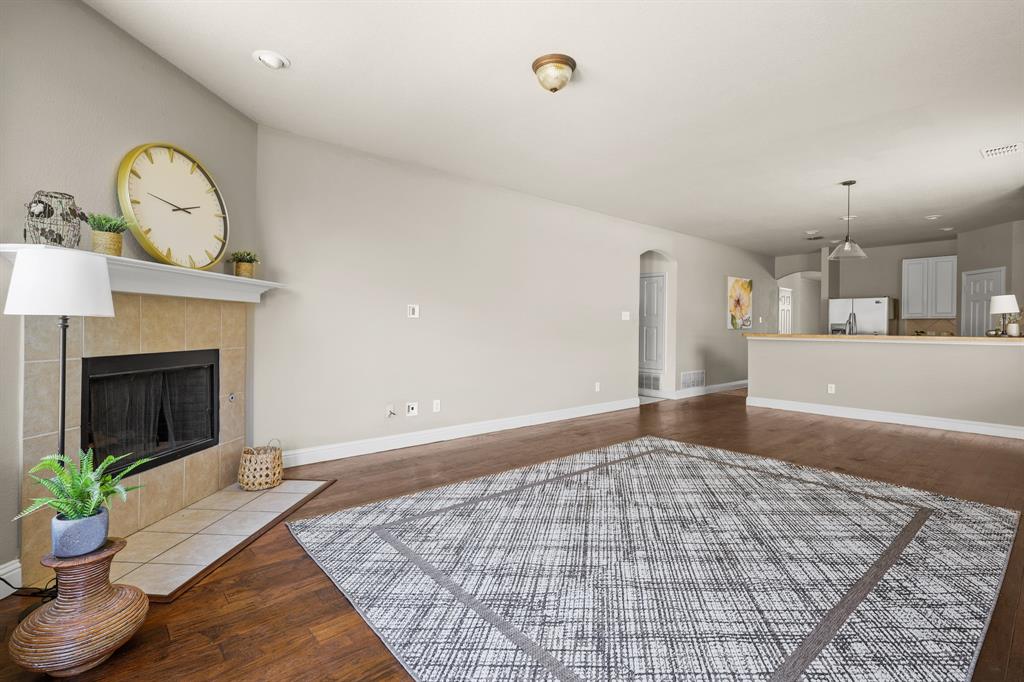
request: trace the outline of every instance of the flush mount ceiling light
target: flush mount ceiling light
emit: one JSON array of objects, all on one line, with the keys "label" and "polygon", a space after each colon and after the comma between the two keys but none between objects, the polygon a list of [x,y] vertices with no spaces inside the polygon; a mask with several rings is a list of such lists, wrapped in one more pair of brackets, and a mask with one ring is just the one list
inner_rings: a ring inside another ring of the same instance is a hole
[{"label": "flush mount ceiling light", "polygon": [[940,227],[939,230],[945,232],[950,232],[954,230],[956,228],[952,227]]},{"label": "flush mount ceiling light", "polygon": [[940,219],[943,216],[940,214],[934,214],[930,215],[924,216],[924,219],[932,221]]},{"label": "flush mount ceiling light", "polygon": [[863,259],[868,257],[859,245],[851,239],[850,232],[850,224],[852,217],[850,210],[850,195],[852,185],[856,184],[856,180],[847,180],[839,183],[847,188],[847,210],[846,214],[847,226],[847,233],[845,239],[832,252],[829,256],[829,260]]},{"label": "flush mount ceiling light", "polygon": [[568,55],[554,53],[542,56],[534,60],[532,68],[542,87],[551,92],[557,92],[568,84],[576,68],[576,61]]},{"label": "flush mount ceiling light", "polygon": [[811,236],[819,234],[820,230],[806,230],[803,232],[807,235]]},{"label": "flush mount ceiling light", "polygon": [[850,221],[858,218],[858,216],[856,215],[846,215],[842,216],[839,216],[839,220],[846,221]]},{"label": "flush mount ceiling light", "polygon": [[272,70],[279,70],[288,68],[291,64],[290,60],[280,53],[270,50],[261,50],[253,51],[252,58],[257,62]]}]

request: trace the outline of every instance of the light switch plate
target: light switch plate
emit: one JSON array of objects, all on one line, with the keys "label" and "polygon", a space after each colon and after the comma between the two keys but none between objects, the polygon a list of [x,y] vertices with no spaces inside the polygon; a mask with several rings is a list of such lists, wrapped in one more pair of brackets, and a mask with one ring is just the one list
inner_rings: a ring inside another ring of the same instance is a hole
[{"label": "light switch plate", "polygon": [[407,318],[420,318],[420,309],[418,304],[407,304]]},{"label": "light switch plate", "polygon": [[406,405],[406,416],[418,416],[418,402],[407,402]]},{"label": "light switch plate", "polygon": [[630,312],[628,311],[622,311],[621,316],[621,320],[624,321],[629,321],[630,319]]},{"label": "light switch plate", "polygon": [[432,411],[435,413],[441,412],[441,400],[437,399],[433,399]]},{"label": "light switch plate", "polygon": [[836,392],[836,386],[837,385],[829,383],[831,384],[827,384],[827,393],[830,394],[835,394]]}]

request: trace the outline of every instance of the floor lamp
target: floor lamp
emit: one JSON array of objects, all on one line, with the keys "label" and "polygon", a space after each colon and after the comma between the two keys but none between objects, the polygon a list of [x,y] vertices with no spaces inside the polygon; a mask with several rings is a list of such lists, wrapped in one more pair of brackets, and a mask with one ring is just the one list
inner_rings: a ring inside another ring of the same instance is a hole
[{"label": "floor lamp", "polygon": [[114,312],[106,257],[88,252],[56,247],[29,246],[17,252],[12,274],[4,313],[10,315],[57,315],[60,332],[59,351],[60,368],[59,377],[58,454],[65,454],[65,433],[67,338],[69,316],[96,317],[114,317]]}]

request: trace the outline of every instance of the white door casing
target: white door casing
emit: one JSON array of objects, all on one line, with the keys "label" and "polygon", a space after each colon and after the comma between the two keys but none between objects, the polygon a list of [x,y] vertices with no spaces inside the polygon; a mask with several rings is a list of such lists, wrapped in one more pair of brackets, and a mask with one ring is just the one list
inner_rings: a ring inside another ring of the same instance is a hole
[{"label": "white door casing", "polygon": [[961,336],[983,336],[986,330],[992,327],[993,321],[989,313],[990,297],[1005,294],[1005,285],[1006,267],[1001,267],[963,272],[962,277]]},{"label": "white door casing", "polygon": [[779,292],[779,334],[792,334],[793,300],[792,289],[780,287]]},{"label": "white door casing", "polygon": [[666,299],[666,273],[645,273],[640,275],[639,330],[639,369],[643,371],[663,371],[665,367]]}]

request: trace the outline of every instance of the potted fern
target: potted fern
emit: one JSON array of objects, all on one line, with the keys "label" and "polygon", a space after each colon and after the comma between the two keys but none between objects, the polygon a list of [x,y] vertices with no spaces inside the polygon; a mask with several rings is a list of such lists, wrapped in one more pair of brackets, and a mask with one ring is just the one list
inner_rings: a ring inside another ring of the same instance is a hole
[{"label": "potted fern", "polygon": [[[121,482],[131,471],[151,460],[146,458],[135,461],[115,475],[105,473],[110,466],[129,455],[119,457],[107,456],[99,466],[94,466],[93,452],[90,448],[76,459],[62,454],[55,454],[44,457],[29,473],[30,477],[49,491],[52,497],[35,498],[30,505],[17,516],[16,520],[45,507],[50,507],[58,512],[51,522],[52,551],[55,556],[64,558],[84,555],[97,549],[105,543],[109,526],[109,516],[106,506],[110,497],[117,495],[126,501],[127,493],[142,486],[124,487]],[[43,470],[54,474],[51,478],[45,479],[35,475]]]},{"label": "potted fern", "polygon": [[261,262],[256,252],[251,251],[236,251],[231,254],[229,259],[234,265],[234,275],[241,277],[253,278],[255,275],[255,265]]},{"label": "potted fern", "polygon": [[123,234],[128,228],[127,220],[123,217],[117,217],[95,213],[90,213],[87,217],[87,221],[92,230],[92,243],[94,252],[115,256],[121,256],[123,245]]}]

